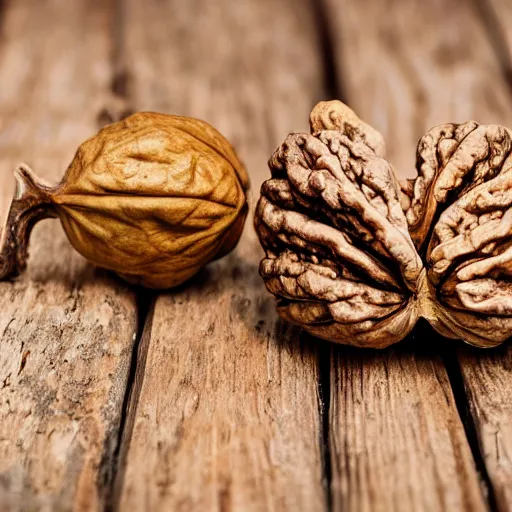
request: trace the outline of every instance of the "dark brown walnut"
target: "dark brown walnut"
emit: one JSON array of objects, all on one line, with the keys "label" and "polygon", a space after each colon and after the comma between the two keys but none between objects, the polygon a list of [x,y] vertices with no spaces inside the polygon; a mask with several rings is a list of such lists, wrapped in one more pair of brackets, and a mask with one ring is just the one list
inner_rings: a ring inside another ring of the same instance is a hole
[{"label": "dark brown walnut", "polygon": [[130,282],[153,288],[168,288],[181,284],[209,262],[224,255],[233,249],[240,238],[247,212],[246,192],[249,184],[246,172],[227,140],[205,122],[189,118],[153,113],[139,113],[106,127],[80,146],[61,183],[53,187],[37,179],[29,168],[23,165],[16,170],[17,188],[0,241],[0,279],[15,276],[25,268],[29,235],[34,224],[44,217],[59,217],[72,245],[86,258],[94,264],[114,271]]},{"label": "dark brown walnut", "polygon": [[508,129],[494,125],[483,126],[475,122],[442,125],[432,129],[418,142],[417,179],[399,183],[390,164],[385,160],[385,147],[381,135],[363,122],[342,102],[334,101],[318,103],[311,115],[311,133],[290,134],[269,161],[272,177],[263,184],[255,216],[255,226],[266,255],[261,263],[260,272],[269,291],[277,297],[277,309],[282,317],[327,340],[361,346],[384,347],[404,339],[420,317],[426,318],[442,335],[484,347],[498,345],[512,334],[512,175],[512,134]]}]

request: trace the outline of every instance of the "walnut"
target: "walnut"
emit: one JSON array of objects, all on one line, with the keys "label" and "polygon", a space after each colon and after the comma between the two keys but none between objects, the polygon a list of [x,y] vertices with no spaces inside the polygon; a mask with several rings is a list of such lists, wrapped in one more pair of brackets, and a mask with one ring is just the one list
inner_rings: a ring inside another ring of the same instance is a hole
[{"label": "walnut", "polygon": [[290,134],[269,161],[272,178],[263,183],[255,217],[255,227],[266,254],[260,265],[260,272],[268,290],[276,296],[278,313],[285,319],[300,325],[312,334],[334,342],[381,348],[402,340],[412,329],[420,317],[426,318],[440,334],[483,347],[495,346],[512,335],[512,172],[512,131],[498,125],[480,125],[473,121],[462,124],[446,124],[433,128],[419,141],[417,153],[417,178],[399,183],[390,164],[385,160],[385,147],[380,134],[357,118],[353,111],[339,101],[318,103],[311,115],[311,133]]},{"label": "walnut", "polygon": [[154,113],[138,113],[104,128],[80,146],[61,183],[53,187],[38,180],[27,166],[22,165],[15,173],[18,185],[0,242],[0,279],[14,276],[25,268],[30,230],[39,219],[58,216],[70,241],[77,251],[94,264],[114,271],[130,282],[153,288],[169,288],[180,284],[195,274],[202,266],[232,250],[240,238],[247,212],[246,190],[249,184],[246,172],[227,140],[208,124],[195,119]]}]

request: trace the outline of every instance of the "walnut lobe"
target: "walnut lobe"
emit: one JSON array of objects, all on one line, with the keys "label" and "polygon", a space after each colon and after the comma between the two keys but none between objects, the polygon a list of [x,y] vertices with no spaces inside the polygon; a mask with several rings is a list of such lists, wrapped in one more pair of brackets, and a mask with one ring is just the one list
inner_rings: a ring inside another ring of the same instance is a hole
[{"label": "walnut lobe", "polygon": [[310,117],[311,133],[290,134],[269,161],[272,177],[263,184],[255,218],[255,226],[266,254],[259,270],[269,291],[276,296],[279,315],[287,320],[300,325],[313,334],[332,341],[362,346],[383,347],[403,339],[422,315],[442,334],[480,346],[491,346],[500,343],[512,333],[512,289],[510,285],[512,216],[511,132],[507,128],[473,122],[441,125],[429,131],[418,143],[418,177],[399,184],[386,157],[382,135],[362,121],[343,103],[335,101],[317,104]]}]

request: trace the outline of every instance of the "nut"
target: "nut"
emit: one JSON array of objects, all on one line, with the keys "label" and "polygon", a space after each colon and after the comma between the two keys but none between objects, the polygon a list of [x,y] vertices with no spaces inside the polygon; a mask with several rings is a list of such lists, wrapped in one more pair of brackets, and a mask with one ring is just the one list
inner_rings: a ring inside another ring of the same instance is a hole
[{"label": "nut", "polygon": [[2,236],[0,258],[0,278],[7,278],[20,272],[26,265],[28,240],[31,228],[42,217],[59,217],[70,241],[77,251],[94,264],[114,271],[130,282],[153,288],[169,288],[180,284],[192,276],[207,263],[226,254],[234,248],[241,234],[247,211],[246,191],[249,183],[245,169],[226,140],[207,123],[195,119],[154,113],[139,113],[106,127],[80,146],[60,185],[52,187],[38,180],[26,166],[22,165],[16,172],[18,187]]},{"label": "nut", "polygon": [[255,226],[266,255],[259,268],[268,290],[276,296],[278,313],[285,319],[302,326],[312,334],[334,342],[380,348],[399,341],[407,335],[420,317],[424,317],[444,336],[461,339],[478,346],[495,346],[512,335],[512,287],[509,280],[512,269],[512,156],[512,131],[496,125],[483,126],[473,121],[459,125],[447,124],[433,128],[418,142],[417,179],[399,183],[390,164],[385,160],[385,148],[381,135],[363,122],[342,102],[334,101],[318,103],[311,115],[311,133],[290,134],[269,161],[272,178],[263,183],[255,217]]}]

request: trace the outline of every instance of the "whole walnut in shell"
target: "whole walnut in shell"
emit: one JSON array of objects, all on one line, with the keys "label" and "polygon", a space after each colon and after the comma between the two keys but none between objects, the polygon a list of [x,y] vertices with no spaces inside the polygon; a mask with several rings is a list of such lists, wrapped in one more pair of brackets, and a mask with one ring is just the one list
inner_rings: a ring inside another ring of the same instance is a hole
[{"label": "whole walnut in shell", "polygon": [[390,164],[385,160],[385,146],[381,135],[363,122],[342,102],[334,101],[318,103],[311,115],[311,133],[290,134],[269,161],[272,177],[263,184],[255,216],[255,226],[266,255],[261,263],[260,272],[268,290],[276,296],[278,313],[285,319],[300,325],[316,336],[339,343],[381,348],[402,340],[412,329],[420,316],[426,318],[440,334],[482,347],[496,346],[512,335],[512,179],[512,132],[505,127],[473,123],[438,125],[420,139],[417,151],[417,178],[399,183]]},{"label": "whole walnut in shell", "polygon": [[70,241],[77,251],[94,264],[114,271],[130,282],[153,288],[169,288],[180,284],[192,276],[207,263],[226,254],[234,248],[240,238],[247,212],[246,190],[249,184],[246,172],[227,140],[208,124],[195,119],[154,113],[138,113],[105,128],[80,146],[60,185],[52,187],[39,181],[25,165],[16,171],[18,186],[2,236],[0,259],[0,278],[10,277],[22,271],[26,264],[28,239],[32,226],[43,217],[59,217]]}]

